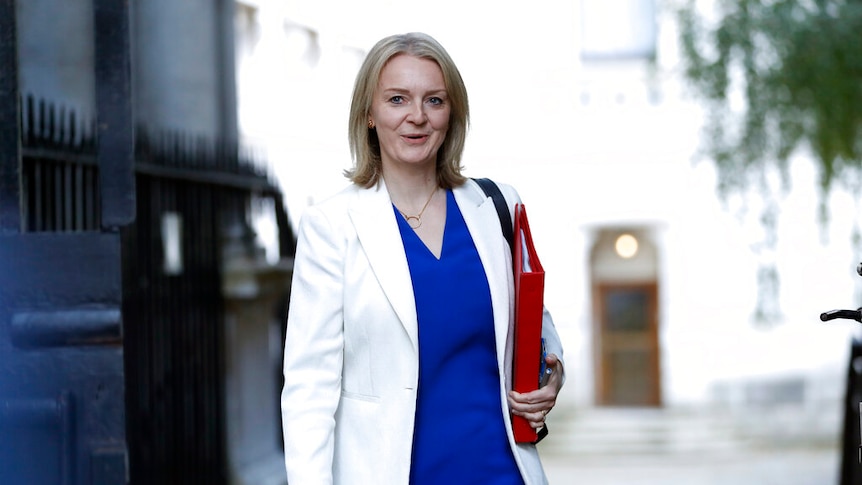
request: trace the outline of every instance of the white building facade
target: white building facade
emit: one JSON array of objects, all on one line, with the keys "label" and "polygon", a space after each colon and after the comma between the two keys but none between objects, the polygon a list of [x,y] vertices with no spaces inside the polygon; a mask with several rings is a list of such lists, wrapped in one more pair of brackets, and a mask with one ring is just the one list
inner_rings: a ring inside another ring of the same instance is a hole
[{"label": "white building facade", "polygon": [[[646,407],[693,410],[729,409],[744,415],[789,411],[803,436],[838,440],[848,353],[856,322],[820,323],[819,313],[835,308],[857,308],[861,284],[854,267],[862,257],[851,245],[851,232],[859,213],[855,198],[839,190],[830,198],[831,220],[825,231],[818,226],[814,166],[802,155],[793,165],[793,190],[782,199],[776,250],[757,252],[764,233],[757,220],[758,199],[720,201],[715,192],[715,172],[708,162],[692,163],[700,141],[703,111],[687,91],[681,75],[673,15],[652,0],[619,0],[463,2],[450,0],[421,4],[392,0],[363,2],[291,0],[239,0],[236,5],[238,117],[243,139],[264,149],[284,189],[291,218],[297,224],[305,207],[347,184],[341,173],[350,163],[347,139],[347,117],[353,79],[365,53],[381,36],[421,30],[439,39],[459,65],[470,95],[471,125],[464,162],[467,174],[514,184],[525,202],[546,276],[546,302],[566,344],[567,384],[557,407],[574,411],[597,407]],[[781,280],[779,299],[782,316],[770,325],[754,321],[758,263],[771,258],[778,264]]]}]

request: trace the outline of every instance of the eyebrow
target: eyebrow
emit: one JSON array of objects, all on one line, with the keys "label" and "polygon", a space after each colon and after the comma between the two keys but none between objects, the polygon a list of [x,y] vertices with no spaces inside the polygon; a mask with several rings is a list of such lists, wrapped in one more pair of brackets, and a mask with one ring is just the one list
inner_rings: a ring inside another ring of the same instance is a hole
[{"label": "eyebrow", "polygon": [[[400,88],[394,87],[396,88],[387,88],[382,90],[381,93],[384,94],[394,93],[403,94],[401,93],[409,94],[411,90],[404,88]],[[439,96],[441,95],[448,96],[448,91],[445,89],[441,89],[437,90],[433,90],[424,94],[427,95],[435,95]]]}]

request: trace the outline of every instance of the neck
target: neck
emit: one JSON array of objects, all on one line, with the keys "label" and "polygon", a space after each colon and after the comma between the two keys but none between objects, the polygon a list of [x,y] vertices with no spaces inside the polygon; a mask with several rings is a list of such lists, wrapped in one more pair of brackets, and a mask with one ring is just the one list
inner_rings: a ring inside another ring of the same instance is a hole
[{"label": "neck", "polygon": [[431,193],[435,191],[438,187],[436,173],[408,174],[390,172],[384,174],[383,178],[391,199],[396,205],[411,208],[420,208],[425,202]]}]

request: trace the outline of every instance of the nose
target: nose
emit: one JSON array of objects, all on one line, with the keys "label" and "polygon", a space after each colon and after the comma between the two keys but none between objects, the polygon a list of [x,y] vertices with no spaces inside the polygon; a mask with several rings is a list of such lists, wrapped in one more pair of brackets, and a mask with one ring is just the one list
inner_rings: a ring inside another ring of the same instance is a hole
[{"label": "nose", "polygon": [[409,117],[409,121],[415,124],[423,124],[427,119],[424,103],[415,103],[410,111]]}]

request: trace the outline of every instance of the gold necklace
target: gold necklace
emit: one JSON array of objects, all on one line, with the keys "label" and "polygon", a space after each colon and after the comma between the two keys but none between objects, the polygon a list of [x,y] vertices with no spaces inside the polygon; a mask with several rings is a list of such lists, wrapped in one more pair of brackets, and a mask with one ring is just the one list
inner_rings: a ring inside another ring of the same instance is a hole
[{"label": "gold necklace", "polygon": [[415,230],[421,227],[422,224],[421,217],[428,206],[433,197],[437,191],[437,187],[435,187],[428,199],[422,208],[417,215],[407,215],[396,206],[396,210],[403,216],[410,227]]}]

